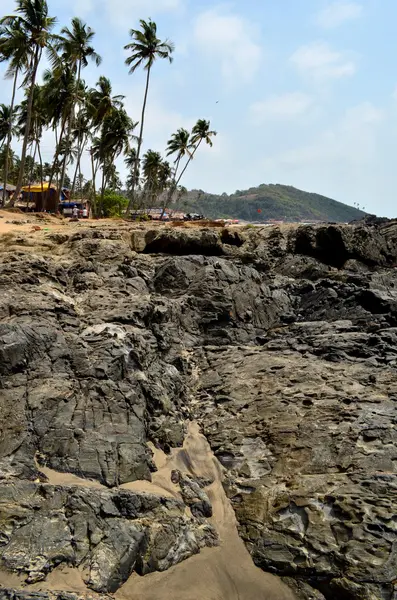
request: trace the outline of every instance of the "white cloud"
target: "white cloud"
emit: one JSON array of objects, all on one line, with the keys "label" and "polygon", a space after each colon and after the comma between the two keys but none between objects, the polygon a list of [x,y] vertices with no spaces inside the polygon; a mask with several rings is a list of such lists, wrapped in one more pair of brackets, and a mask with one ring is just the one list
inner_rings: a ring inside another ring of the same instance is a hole
[{"label": "white cloud", "polygon": [[376,143],[378,126],[384,117],[384,112],[369,102],[365,102],[346,110],[341,119],[332,127],[327,128],[312,142],[305,145],[288,150],[275,157],[269,157],[265,162],[268,169],[281,167],[290,170],[300,169],[307,167],[315,170],[320,166],[331,172],[337,166],[348,169],[354,166],[362,169],[365,165],[369,165],[377,153],[377,147]]},{"label": "white cloud", "polygon": [[337,1],[330,4],[317,14],[316,21],[319,26],[326,29],[331,29],[339,26],[348,21],[357,19],[362,15],[363,11],[362,5],[356,2],[351,2],[341,0],[343,1]]},{"label": "white cloud", "polygon": [[250,111],[255,120],[260,122],[270,119],[279,119],[283,120],[288,119],[293,119],[307,112],[309,108],[313,106],[313,98],[305,93],[297,91],[273,96],[261,102],[256,102],[251,105]]},{"label": "white cloud", "polygon": [[333,79],[337,79],[350,76],[354,74],[356,70],[355,62],[344,53],[333,50],[326,42],[317,41],[300,47],[290,58],[290,60],[300,73],[311,78],[319,81],[323,81]]},{"label": "white cloud", "polygon": [[219,61],[223,77],[229,81],[251,81],[259,68],[262,56],[262,51],[260,46],[255,40],[257,36],[256,26],[252,23],[239,15],[227,12],[220,8],[215,8],[201,13],[197,18],[194,24],[193,35],[202,52],[208,56],[214,64]]},{"label": "white cloud", "polygon": [[270,146],[267,150],[267,154],[255,169],[268,173],[268,179],[293,185],[299,188],[316,192],[349,204],[358,202],[372,212],[395,216],[395,206],[389,192],[395,178],[394,160],[397,138],[393,129],[393,121],[389,112],[376,106],[370,102],[364,102],[346,110],[342,115],[326,128],[318,132],[309,132],[306,141],[300,145],[294,145],[291,138],[284,145],[284,149],[275,154]]}]

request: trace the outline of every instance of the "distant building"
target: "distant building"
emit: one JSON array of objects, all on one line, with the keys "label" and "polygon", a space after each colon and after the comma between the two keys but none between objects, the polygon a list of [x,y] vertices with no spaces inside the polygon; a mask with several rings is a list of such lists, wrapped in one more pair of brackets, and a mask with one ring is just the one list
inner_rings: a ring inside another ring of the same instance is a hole
[{"label": "distant building", "polygon": [[47,198],[46,197],[49,187],[49,182],[43,182],[43,186],[41,183],[36,183],[22,187],[22,202],[26,202],[28,204],[34,203],[36,212],[39,212],[44,209],[44,204],[47,211],[54,212],[57,207],[57,189],[55,185],[52,185]]}]

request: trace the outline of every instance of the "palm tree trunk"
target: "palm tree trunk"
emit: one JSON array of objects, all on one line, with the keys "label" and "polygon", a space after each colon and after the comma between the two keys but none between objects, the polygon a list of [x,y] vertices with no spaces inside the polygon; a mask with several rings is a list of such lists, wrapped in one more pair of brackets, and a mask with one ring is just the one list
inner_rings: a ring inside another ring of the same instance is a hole
[{"label": "palm tree trunk", "polygon": [[[47,201],[50,195],[51,187],[53,179],[54,179],[55,171],[58,166],[58,158],[66,124],[66,118],[62,119],[62,124],[60,133],[56,147],[52,169],[50,175],[48,184],[48,188],[45,195],[43,205],[43,211],[46,207]],[[56,140],[57,138],[57,129],[55,129],[56,133]]]},{"label": "palm tree trunk", "polygon": [[37,149],[39,157],[40,167],[40,173],[41,189],[42,199],[44,199],[43,196],[44,189],[43,178],[43,165],[41,151],[40,146],[40,142],[41,141],[37,140]]},{"label": "palm tree trunk", "polygon": [[102,173],[101,195],[100,197],[99,216],[102,217],[104,216],[103,205],[104,196],[105,188],[105,166],[103,166]]},{"label": "palm tree trunk", "polygon": [[136,158],[134,169],[134,176],[132,184],[131,197],[126,212],[126,216],[128,216],[133,205],[135,201],[135,188],[139,165],[140,153],[143,139],[144,121],[147,101],[149,85],[150,77],[151,66],[149,66],[147,73],[146,85],[142,110],[140,129]]},{"label": "palm tree trunk", "polygon": [[91,157],[92,175],[92,179],[93,197],[92,208],[93,216],[95,217],[97,216],[96,197],[96,187],[95,183],[96,173],[94,165],[94,158],[92,152],[91,153]]},{"label": "palm tree trunk", "polygon": [[80,165],[82,156],[86,142],[86,140],[83,135],[83,139],[79,140],[78,154],[77,158],[76,167],[73,180],[71,194],[71,198],[73,197],[75,189],[77,178],[79,171],[81,174],[81,170]]},{"label": "palm tree trunk", "polygon": [[79,180],[80,194],[79,196],[81,200],[83,197],[83,183],[84,179],[82,176],[81,166],[81,162],[79,162]]},{"label": "palm tree trunk", "polygon": [[41,54],[41,50],[39,46],[37,46],[35,51],[32,71],[31,84],[28,101],[27,110],[26,128],[22,147],[20,168],[16,188],[11,202],[11,206],[14,206],[16,200],[20,194],[24,172],[27,147],[29,138],[32,115],[34,92],[36,77]]},{"label": "palm tree trunk", "polygon": [[[65,155],[65,159],[63,165],[61,178],[60,183],[60,188],[58,198],[58,204],[59,204],[63,186],[64,182],[64,178],[67,164],[69,159],[69,154],[71,146],[71,139],[74,122],[74,110],[77,103],[78,96],[78,92],[81,78],[81,60],[79,60],[75,94],[74,95],[74,101],[70,111],[68,131],[66,141]],[[72,197],[74,191],[74,187],[72,187],[71,196]]]},{"label": "palm tree trunk", "polygon": [[8,177],[9,153],[11,145],[12,133],[12,122],[13,112],[15,101],[16,88],[18,75],[18,69],[16,69],[14,77],[13,86],[12,96],[10,110],[10,120],[8,133],[7,138],[6,152],[4,169],[3,178],[3,183],[4,185],[3,190],[3,194],[2,203],[4,206],[6,193],[6,188]]},{"label": "palm tree trunk", "polygon": [[[30,199],[31,187],[31,182],[33,174],[33,172],[35,164],[35,160],[37,149],[37,141],[35,147],[35,148],[32,159],[32,163],[29,175],[28,182],[28,187],[29,185],[28,192],[27,207],[28,207]],[[33,145],[33,141],[30,148],[30,152]]]},{"label": "palm tree trunk", "polygon": [[72,115],[70,115],[68,126],[67,139],[64,158],[62,163],[62,167],[61,174],[57,196],[56,209],[56,213],[58,210],[59,204],[61,200],[62,190],[63,189],[66,170],[66,166],[69,158],[68,154],[70,147],[70,142],[72,126]]},{"label": "palm tree trunk", "polygon": [[176,182],[176,187],[178,186],[191,161],[193,160],[194,156],[200,145],[202,141],[202,139],[200,139],[190,156],[189,159],[186,164],[178,178]]},{"label": "palm tree trunk", "polygon": [[162,220],[165,212],[165,210],[168,204],[171,204],[173,194],[177,189],[177,185],[176,180],[177,174],[182,156],[180,155],[179,155],[177,160],[173,179],[168,194],[166,194],[164,203],[162,207],[162,211],[161,213],[160,220]]}]

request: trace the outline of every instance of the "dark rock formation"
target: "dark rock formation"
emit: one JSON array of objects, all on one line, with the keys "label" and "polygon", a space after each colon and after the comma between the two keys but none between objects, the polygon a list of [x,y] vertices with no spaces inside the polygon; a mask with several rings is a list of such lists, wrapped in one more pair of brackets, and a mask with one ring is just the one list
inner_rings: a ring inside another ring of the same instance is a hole
[{"label": "dark rock formation", "polygon": [[[19,233],[0,242],[0,555],[2,568],[22,575],[28,583],[41,580],[58,565],[78,566],[93,592],[115,592],[134,570],[141,574],[164,570],[217,541],[215,532],[206,520],[213,512],[203,482],[186,473],[174,472],[171,480],[180,487],[180,500],[121,489],[119,485],[150,478],[155,468],[148,440],[166,452],[182,444],[188,419],[198,419],[215,455],[226,469],[225,488],[235,510],[241,534],[257,566],[281,576],[301,599],[394,600],[397,568],[396,539],[397,489],[397,373],[397,224],[390,222],[369,225],[207,230],[196,228],[84,228],[73,234],[50,233],[36,241]],[[77,600],[78,595],[3,589],[0,596],[12,600]],[[97,482],[94,487],[52,485],[41,470],[47,468]]]}]

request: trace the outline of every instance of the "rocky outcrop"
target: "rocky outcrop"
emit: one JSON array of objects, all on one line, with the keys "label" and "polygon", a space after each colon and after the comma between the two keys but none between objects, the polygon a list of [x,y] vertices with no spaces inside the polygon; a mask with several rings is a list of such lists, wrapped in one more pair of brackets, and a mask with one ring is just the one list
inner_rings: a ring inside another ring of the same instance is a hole
[{"label": "rocky outcrop", "polygon": [[[183,444],[188,421],[196,419],[225,471],[224,486],[238,519],[240,534],[258,567],[281,576],[300,599],[394,600],[396,574],[397,360],[397,226],[393,221],[375,225],[215,229],[125,226],[82,228],[73,232],[7,235],[0,243],[0,433],[0,556],[2,569],[19,574],[30,586],[61,565],[77,567],[92,594],[115,592],[131,574],[162,571],[217,542],[217,533],[208,521],[213,509],[206,489],[212,482],[195,477],[190,467],[172,472],[173,497],[122,488],[134,481],[150,481],[156,468],[149,442],[167,453]],[[46,477],[47,470],[79,478],[79,485],[55,484]],[[30,598],[29,591],[4,586],[1,598]],[[39,598],[65,600],[52,592],[32,592]]]},{"label": "rocky outcrop", "polygon": [[27,483],[5,483],[0,486],[0,512],[2,516],[2,564],[6,569],[24,575],[26,583],[35,583],[44,579],[49,572],[59,565],[78,567],[84,574],[84,579],[88,587],[98,592],[114,592],[126,581],[133,571],[143,575],[156,570],[162,571],[196,553],[205,545],[217,544],[217,535],[209,524],[202,523],[186,516],[184,503],[174,499],[148,494],[139,494],[124,490],[112,491],[74,487]]}]

